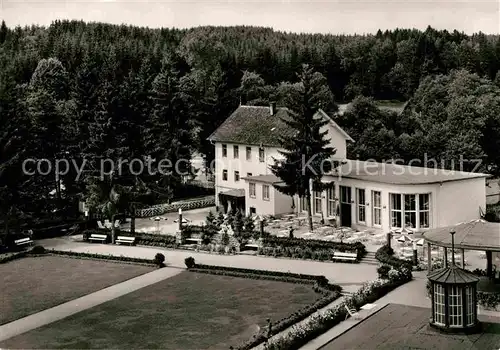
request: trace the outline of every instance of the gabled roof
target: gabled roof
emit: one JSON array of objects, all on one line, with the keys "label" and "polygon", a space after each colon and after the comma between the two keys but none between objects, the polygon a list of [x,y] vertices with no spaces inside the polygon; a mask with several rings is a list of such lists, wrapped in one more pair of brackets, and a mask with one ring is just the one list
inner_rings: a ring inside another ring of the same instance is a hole
[{"label": "gabled roof", "polygon": [[[289,110],[286,108],[276,108],[274,115],[271,115],[270,107],[260,106],[240,106],[209,136],[208,140],[215,142],[222,142],[252,145],[260,145],[274,147],[281,147],[279,140],[279,136],[293,136],[296,132],[281,120],[284,118],[289,118]],[[354,140],[323,111],[319,110],[322,116],[327,118],[331,125],[340,131],[340,132],[349,142]]]}]

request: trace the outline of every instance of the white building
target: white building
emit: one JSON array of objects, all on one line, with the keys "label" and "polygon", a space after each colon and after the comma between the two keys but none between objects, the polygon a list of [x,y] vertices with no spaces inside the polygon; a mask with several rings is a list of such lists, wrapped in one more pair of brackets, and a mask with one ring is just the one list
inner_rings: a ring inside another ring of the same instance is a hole
[{"label": "white building", "polygon": [[[335,158],[344,159],[344,164],[332,174],[324,175],[322,182],[334,183],[332,188],[322,193],[312,192],[312,211],[314,215],[327,221],[336,219],[343,226],[351,226],[357,228],[376,228],[386,231],[397,228],[410,227],[418,231],[480,218],[486,207],[486,174],[460,172],[440,169],[415,167],[392,164],[346,160],[346,141],[354,141],[322,110],[316,116],[329,120],[327,127],[331,146],[337,150]],[[234,207],[244,210],[246,214],[277,215],[306,210],[305,200],[284,195],[276,189],[282,181],[272,174],[269,167],[280,154],[279,135],[291,135],[292,130],[280,119],[287,116],[287,108],[241,106],[208,138],[215,144],[216,164],[216,204],[224,210]]]}]

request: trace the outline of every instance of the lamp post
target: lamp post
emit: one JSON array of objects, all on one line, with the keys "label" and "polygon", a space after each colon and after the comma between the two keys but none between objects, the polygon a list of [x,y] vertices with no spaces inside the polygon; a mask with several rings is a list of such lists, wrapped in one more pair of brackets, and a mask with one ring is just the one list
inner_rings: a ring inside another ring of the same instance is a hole
[{"label": "lamp post", "polygon": [[455,260],[454,243],[454,234],[456,233],[455,230],[452,229],[450,232],[451,236],[452,253],[452,267],[456,266],[455,265]]},{"label": "lamp post", "polygon": [[161,218],[159,217],[155,217],[154,221],[155,220],[157,224],[157,234],[160,234],[160,230],[159,226],[161,225],[159,225]]},{"label": "lamp post", "polygon": [[179,219],[178,217],[179,221],[179,225],[178,227],[179,231],[182,231],[182,208],[179,208],[178,213]]}]

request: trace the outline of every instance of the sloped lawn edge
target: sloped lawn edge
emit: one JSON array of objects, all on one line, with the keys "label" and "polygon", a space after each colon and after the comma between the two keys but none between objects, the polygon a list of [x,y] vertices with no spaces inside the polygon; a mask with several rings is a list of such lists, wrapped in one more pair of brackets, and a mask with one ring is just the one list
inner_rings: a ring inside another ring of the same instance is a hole
[{"label": "sloped lawn edge", "polygon": [[204,273],[225,276],[277,281],[291,283],[311,285],[315,292],[319,293],[321,297],[313,303],[276,322],[271,323],[271,332],[265,329],[248,341],[236,347],[235,349],[244,350],[249,350],[265,342],[269,337],[279,333],[284,330],[305,319],[315,312],[331,303],[340,297],[342,289],[340,286],[329,283],[327,278],[322,276],[299,274],[284,272],[262,270],[246,269],[218,266],[195,264],[193,258],[191,266],[186,263],[190,272]]}]

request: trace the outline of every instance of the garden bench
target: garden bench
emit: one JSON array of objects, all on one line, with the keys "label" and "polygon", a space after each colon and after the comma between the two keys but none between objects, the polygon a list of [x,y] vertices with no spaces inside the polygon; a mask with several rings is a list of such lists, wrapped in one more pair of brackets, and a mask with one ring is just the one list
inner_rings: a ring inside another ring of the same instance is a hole
[{"label": "garden bench", "polygon": [[117,244],[127,244],[134,245],[135,243],[135,237],[122,236],[118,236],[116,241],[114,242]]},{"label": "garden bench", "polygon": [[188,242],[192,242],[196,244],[201,244],[202,240],[201,238],[186,238],[185,241]]},{"label": "garden bench", "polygon": [[89,238],[90,241],[102,241],[100,242],[105,243],[107,239],[107,235],[99,234],[91,234],[91,236]]},{"label": "garden bench", "polygon": [[245,247],[247,248],[258,250],[259,246],[258,244],[246,244]]},{"label": "garden bench", "polygon": [[347,261],[353,262],[357,260],[357,253],[340,252],[334,251],[334,253],[332,259],[332,260],[336,260]]},{"label": "garden bench", "polygon": [[17,246],[31,245],[34,242],[28,237],[20,239],[14,241],[14,242],[16,245]]}]

